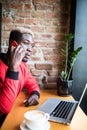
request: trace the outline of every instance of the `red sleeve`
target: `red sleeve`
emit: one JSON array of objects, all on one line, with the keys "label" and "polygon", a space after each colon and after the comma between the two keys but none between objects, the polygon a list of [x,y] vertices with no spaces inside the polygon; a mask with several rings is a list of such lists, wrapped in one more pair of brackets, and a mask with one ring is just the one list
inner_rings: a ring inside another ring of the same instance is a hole
[{"label": "red sleeve", "polygon": [[3,68],[0,68],[1,69],[2,69],[0,72],[0,110],[1,112],[6,114],[10,112],[10,111],[17,96],[17,92],[18,80],[18,72],[13,72],[9,70],[5,69],[7,68],[3,66]]},{"label": "red sleeve", "polygon": [[[6,114],[9,113],[13,105],[18,93],[20,92],[23,87],[25,87],[29,90],[28,91],[29,96],[30,94],[35,93],[39,95],[40,95],[40,90],[38,85],[36,81],[32,76],[29,72],[28,74],[28,69],[26,65],[27,64],[22,63],[20,66],[19,72],[14,72],[8,69],[8,67],[4,64],[0,62],[0,110],[1,112]],[[23,78],[23,82],[24,83],[20,82],[21,88],[19,85],[19,80],[22,80]],[[18,78],[21,77],[21,79]],[[20,72],[20,77],[19,75]]]}]

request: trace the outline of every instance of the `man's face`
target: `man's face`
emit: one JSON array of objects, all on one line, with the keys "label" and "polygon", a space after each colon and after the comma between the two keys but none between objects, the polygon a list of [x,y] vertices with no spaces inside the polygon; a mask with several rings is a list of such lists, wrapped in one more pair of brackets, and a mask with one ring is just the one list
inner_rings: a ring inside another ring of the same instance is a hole
[{"label": "man's face", "polygon": [[25,55],[22,61],[27,62],[29,59],[32,53],[32,49],[34,46],[34,42],[32,36],[33,35],[27,34],[23,34],[22,37],[22,42],[21,43],[25,51]]}]

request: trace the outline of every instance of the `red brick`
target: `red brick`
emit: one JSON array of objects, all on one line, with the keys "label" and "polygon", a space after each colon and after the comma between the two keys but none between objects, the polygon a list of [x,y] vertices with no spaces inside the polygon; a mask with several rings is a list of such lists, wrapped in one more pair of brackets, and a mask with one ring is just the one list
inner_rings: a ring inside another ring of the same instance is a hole
[{"label": "red brick", "polygon": [[56,76],[49,76],[43,80],[43,84],[44,82],[47,83],[51,83],[56,82],[57,78]]},{"label": "red brick", "polygon": [[[33,27],[31,27],[31,28],[33,32],[37,32],[38,33],[38,30],[39,30],[39,34],[40,32],[44,32],[44,27],[41,27],[41,26],[33,26]],[[40,34],[39,35],[40,35]]]},{"label": "red brick", "polygon": [[57,89],[57,83],[47,83],[49,84],[44,84],[44,88],[47,89]]},{"label": "red brick", "polygon": [[54,4],[54,11],[56,11],[60,12],[61,10],[61,14],[63,12],[64,13],[68,13],[68,12],[70,8],[69,4],[61,4],[61,7],[60,4],[56,4],[55,6]]},{"label": "red brick", "polygon": [[52,37],[52,35],[50,34],[42,34],[41,37],[45,39],[53,38]]},{"label": "red brick", "polygon": [[[57,47],[57,43],[55,42],[50,41],[52,42],[50,42],[46,41],[48,42],[45,41],[43,42],[39,42],[37,46],[46,47],[47,50],[49,50],[49,48],[53,48]],[[42,49],[43,51],[45,50],[43,49]]]},{"label": "red brick", "polygon": [[58,69],[54,70],[48,71],[48,76],[56,76],[57,78],[58,74]]},{"label": "red brick", "polygon": [[46,10],[50,10],[53,11],[54,7],[52,6],[41,4],[43,5],[37,4],[36,6],[36,10],[44,10],[42,11]]},{"label": "red brick", "polygon": [[8,26],[5,26],[5,30],[7,31],[11,31],[13,29],[13,25],[9,24]]},{"label": "red brick", "polygon": [[39,64],[35,64],[35,68],[39,70],[43,70],[43,69],[47,70],[51,70],[52,69],[52,65],[50,64],[44,64],[46,63],[42,64],[38,63]]},{"label": "red brick", "polygon": [[58,0],[44,0],[45,3],[50,5],[54,5],[60,3],[62,1]]},{"label": "red brick", "polygon": [[34,0],[34,4],[43,4],[44,2],[44,0]]},{"label": "red brick", "polygon": [[34,65],[31,63],[27,63],[29,70],[30,72],[32,68],[33,69],[34,69]]},{"label": "red brick", "polygon": [[24,6],[24,10],[28,11],[27,10],[29,11],[32,7],[32,5],[30,4],[25,4]]},{"label": "red brick", "polygon": [[46,12],[46,17],[47,19],[58,18],[60,17],[60,14],[57,12]]},{"label": "red brick", "polygon": [[48,50],[47,48],[42,50],[44,55],[46,55],[53,54],[54,50],[53,52],[53,48]]},{"label": "red brick", "polygon": [[61,60],[61,57],[55,54],[54,55],[50,54],[51,55],[45,55],[44,58],[46,61],[56,61],[57,62]]},{"label": "red brick", "polygon": [[[3,8],[7,10],[11,8],[12,9],[19,10],[19,11],[23,9],[23,4],[16,4],[18,3],[12,4],[15,3],[11,1],[12,2],[7,3],[7,2],[3,4]],[[9,0],[9,1],[10,1],[10,0]]]},{"label": "red brick", "polygon": [[67,19],[56,20],[56,19],[52,21],[52,24],[57,26],[58,28],[58,26],[61,27],[66,27],[66,26],[68,23]]},{"label": "red brick", "polygon": [[25,20],[25,24],[32,24],[30,25],[34,24],[32,25],[37,25],[38,21],[34,19],[26,18]]},{"label": "red brick", "polygon": [[47,27],[47,31],[51,33],[57,33],[61,30],[57,27],[59,26],[52,26],[54,27],[49,27],[51,28]]},{"label": "red brick", "polygon": [[31,72],[33,76],[40,76],[41,74],[41,70],[39,70],[31,69]]},{"label": "red brick", "polygon": [[10,17],[4,17],[3,16],[2,21],[4,24],[8,24],[9,23],[10,24],[11,23],[12,25],[13,19]]},{"label": "red brick", "polygon": [[7,39],[9,36],[9,32],[7,31],[3,31],[2,34],[3,38]]},{"label": "red brick", "polygon": [[15,22],[19,24],[24,24],[24,19],[22,18],[16,18]]},{"label": "red brick", "polygon": [[28,18],[26,17],[30,17],[30,15],[29,11],[24,11],[26,10],[22,11],[24,10],[20,11],[22,12],[18,12],[18,16],[21,17],[26,18],[25,20]]},{"label": "red brick", "polygon": [[62,41],[66,40],[65,39],[65,36],[63,35],[56,35],[55,38],[55,40]]},{"label": "red brick", "polygon": [[42,59],[40,57],[36,56],[31,56],[31,60],[34,61],[40,61]]},{"label": "red brick", "polygon": [[36,12],[32,12],[31,15],[33,18],[44,18],[45,16],[44,12],[38,11],[34,11]]},{"label": "red brick", "polygon": [[10,4],[10,8],[14,8],[16,10],[21,11],[23,8],[23,4]]},{"label": "red brick", "polygon": [[57,3],[61,1],[59,0],[34,0],[34,3],[37,4],[46,4],[49,5],[47,4],[52,5],[59,4]]}]

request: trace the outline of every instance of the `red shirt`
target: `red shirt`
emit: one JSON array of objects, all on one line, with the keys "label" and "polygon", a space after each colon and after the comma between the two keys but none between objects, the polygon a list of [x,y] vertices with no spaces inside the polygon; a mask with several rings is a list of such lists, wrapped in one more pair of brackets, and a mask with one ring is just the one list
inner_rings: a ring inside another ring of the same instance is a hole
[{"label": "red shirt", "polygon": [[28,71],[28,67],[27,67],[26,63],[22,62],[19,67],[18,70],[18,72],[16,72],[9,70],[8,66],[1,60],[0,61],[0,114],[1,116],[4,112],[4,114],[8,114],[10,111],[16,99],[16,98],[23,88],[26,87],[28,91],[28,95],[33,94],[31,93],[36,93],[38,95],[40,94],[40,90],[37,83],[36,82],[36,81]]}]

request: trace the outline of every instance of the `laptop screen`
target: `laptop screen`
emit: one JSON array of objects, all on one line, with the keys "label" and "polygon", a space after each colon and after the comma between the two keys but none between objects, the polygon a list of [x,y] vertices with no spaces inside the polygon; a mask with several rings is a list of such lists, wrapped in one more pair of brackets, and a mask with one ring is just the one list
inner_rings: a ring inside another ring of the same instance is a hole
[{"label": "laptop screen", "polygon": [[81,104],[83,99],[85,96],[85,94],[87,90],[87,84],[86,84],[82,93],[81,97],[80,97],[78,105],[80,105]]},{"label": "laptop screen", "polygon": [[83,110],[86,115],[87,115],[87,88],[86,90],[83,97],[81,102],[80,105],[81,109]]}]

